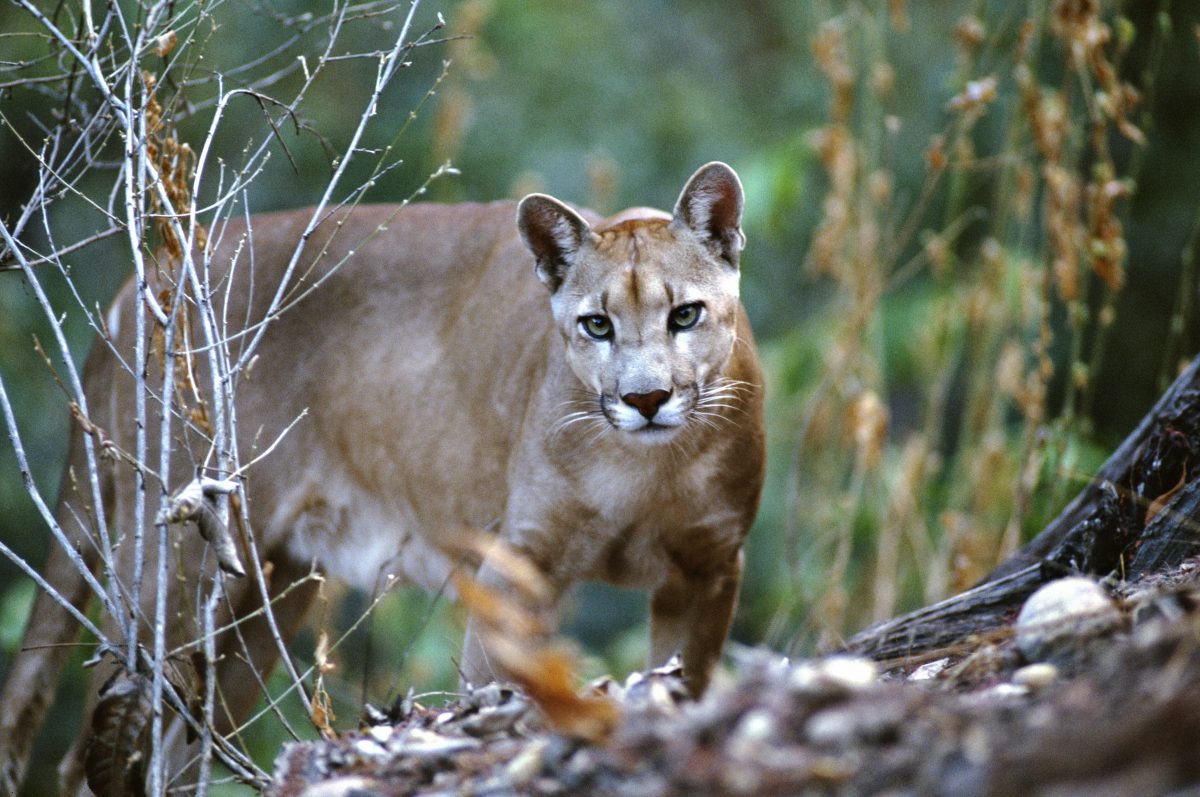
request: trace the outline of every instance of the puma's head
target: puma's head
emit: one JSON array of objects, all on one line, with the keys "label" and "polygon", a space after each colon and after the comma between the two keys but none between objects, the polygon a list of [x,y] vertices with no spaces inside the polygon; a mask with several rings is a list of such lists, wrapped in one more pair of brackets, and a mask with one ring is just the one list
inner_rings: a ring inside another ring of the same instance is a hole
[{"label": "puma's head", "polygon": [[517,226],[536,260],[536,275],[550,289],[552,313],[565,342],[569,364],[594,399],[591,408],[575,415],[579,418],[595,417],[597,409],[612,426],[646,440],[665,439],[692,420],[703,420],[707,410],[719,406],[736,385],[720,377],[734,347],[739,303],[739,254],[745,242],[740,226],[744,199],[738,176],[724,163],[710,163],[695,172],[678,198],[673,215],[647,209],[628,210],[592,228],[578,213],[552,197],[536,193],[521,200]]}]

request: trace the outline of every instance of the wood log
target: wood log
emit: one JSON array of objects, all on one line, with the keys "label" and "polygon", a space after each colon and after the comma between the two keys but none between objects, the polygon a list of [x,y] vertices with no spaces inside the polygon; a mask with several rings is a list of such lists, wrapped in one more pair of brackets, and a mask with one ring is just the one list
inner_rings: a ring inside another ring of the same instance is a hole
[{"label": "wood log", "polygon": [[1135,578],[1175,566],[1185,559],[1200,554],[1200,479],[1188,483],[1165,511],[1158,513],[1142,534],[1140,543],[1129,569],[1129,578]]},{"label": "wood log", "polygon": [[1200,355],[1190,363],[1092,479],[1043,531],[973,588],[935,604],[862,630],[845,644],[845,650],[879,660],[906,658],[956,645],[972,635],[996,632],[1012,621],[1027,596],[1044,582],[1072,573],[1103,575],[1113,572],[1136,578],[1177,564],[1200,551],[1200,479],[1194,478],[1200,467]]},{"label": "wood log", "polygon": [[1041,564],[1032,564],[993,581],[980,585],[947,599],[903,616],[877,624],[856,635],[846,643],[846,651],[881,661],[906,659],[930,650],[942,650],[953,646],[969,637],[1002,626],[1008,617],[1034,590],[1048,579]]},{"label": "wood log", "polygon": [[[1051,556],[1055,550],[1069,544],[1070,536],[1091,513],[1103,496],[1105,483],[1119,484],[1129,475],[1137,452],[1151,436],[1162,419],[1177,414],[1180,402],[1188,393],[1200,389],[1200,356],[1197,356],[1164,393],[1132,432],[1108,459],[1089,483],[1060,513],[1046,528],[1020,550],[985,577],[985,584]],[[1194,398],[1192,409],[1196,410]]]}]

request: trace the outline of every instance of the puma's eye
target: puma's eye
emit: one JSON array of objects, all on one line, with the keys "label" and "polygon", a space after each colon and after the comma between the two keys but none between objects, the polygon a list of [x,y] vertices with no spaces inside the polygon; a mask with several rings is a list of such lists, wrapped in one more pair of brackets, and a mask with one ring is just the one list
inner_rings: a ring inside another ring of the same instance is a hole
[{"label": "puma's eye", "polygon": [[669,328],[673,331],[682,331],[690,329],[697,324],[701,316],[702,304],[698,303],[692,303],[677,307],[672,310],[669,319]]},{"label": "puma's eye", "polygon": [[579,323],[584,332],[590,337],[597,340],[606,340],[612,337],[612,324],[610,319],[603,315],[590,315],[579,318]]}]

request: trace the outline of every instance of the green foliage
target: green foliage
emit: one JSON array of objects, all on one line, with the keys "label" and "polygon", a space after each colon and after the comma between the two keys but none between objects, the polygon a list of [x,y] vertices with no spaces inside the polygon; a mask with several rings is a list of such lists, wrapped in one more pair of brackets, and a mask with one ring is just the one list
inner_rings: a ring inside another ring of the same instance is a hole
[{"label": "green foliage", "polygon": [[23,581],[4,592],[0,600],[0,650],[9,653],[15,650],[19,642],[32,606],[35,594],[35,586],[32,581]]}]

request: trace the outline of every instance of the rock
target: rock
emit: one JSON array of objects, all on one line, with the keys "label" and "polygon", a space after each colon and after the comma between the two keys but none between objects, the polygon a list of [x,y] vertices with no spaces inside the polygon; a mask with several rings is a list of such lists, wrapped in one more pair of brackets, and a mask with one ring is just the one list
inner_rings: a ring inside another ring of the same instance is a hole
[{"label": "rock", "polygon": [[544,739],[536,739],[510,761],[505,767],[505,772],[510,783],[516,787],[522,787],[532,782],[542,771],[545,765],[546,753],[549,742]]},{"label": "rock", "polygon": [[1027,687],[1032,690],[1038,690],[1044,688],[1058,679],[1059,671],[1053,664],[1039,662],[1024,666],[1013,673],[1012,680],[1014,684]]},{"label": "rock", "polygon": [[529,702],[514,698],[495,706],[489,705],[482,707],[478,713],[467,717],[461,721],[460,727],[463,732],[471,736],[480,737],[507,731],[526,715],[530,707]]},{"label": "rock", "polygon": [[838,697],[863,691],[877,684],[879,675],[877,664],[868,659],[848,656],[831,656],[820,660],[800,663],[792,668],[788,680],[788,685],[795,694],[812,697],[832,696]]},{"label": "rock", "polygon": [[1027,599],[1016,621],[1016,645],[1028,661],[1037,662],[1069,655],[1090,639],[1112,632],[1122,624],[1122,615],[1114,601],[1100,584],[1086,577],[1065,577],[1051,582],[1041,587]]},{"label": "rock", "polygon": [[769,711],[760,708],[749,711],[737,724],[732,731],[729,743],[731,752],[736,757],[745,758],[749,756],[744,751],[754,749],[769,743],[778,733],[777,722]]},{"label": "rock", "polygon": [[949,657],[946,657],[927,662],[921,665],[908,676],[908,681],[921,681],[934,679],[946,669],[952,661]]}]

